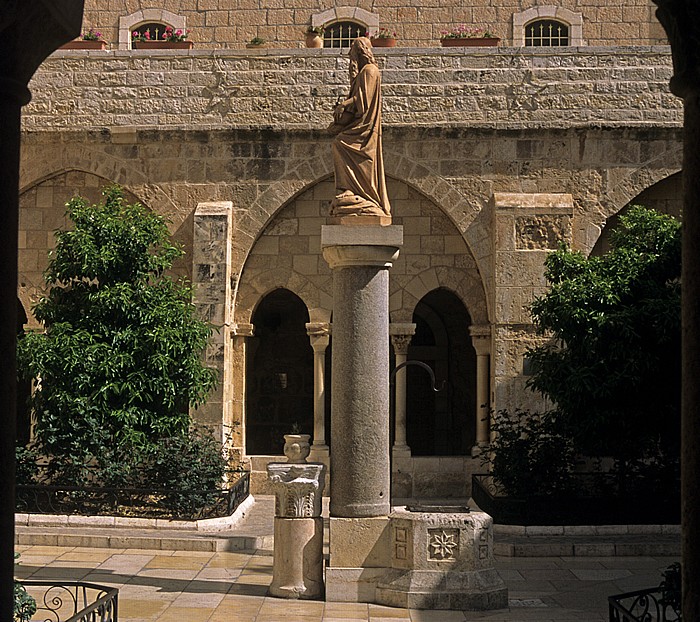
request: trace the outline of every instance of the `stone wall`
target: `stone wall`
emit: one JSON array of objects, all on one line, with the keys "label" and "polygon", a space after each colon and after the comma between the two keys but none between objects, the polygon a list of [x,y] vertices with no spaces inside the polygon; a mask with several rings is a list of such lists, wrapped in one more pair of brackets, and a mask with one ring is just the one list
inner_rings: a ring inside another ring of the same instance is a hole
[{"label": "stone wall", "polygon": [[136,15],[136,19],[155,21],[159,18],[166,22],[167,13],[175,15],[192,31],[191,38],[198,47],[242,48],[253,37],[262,37],[275,47],[297,47],[303,45],[304,32],[314,16],[335,8],[340,17],[350,17],[359,13],[359,23],[372,23],[364,17],[364,12],[371,14],[380,26],[396,31],[401,45],[416,46],[438,46],[441,31],[462,23],[492,30],[507,43],[513,43],[513,15],[530,8],[535,4],[539,7],[565,8],[582,16],[584,41],[590,45],[624,45],[666,43],[666,37],[653,15],[654,8],[650,0],[630,0],[612,5],[608,0],[559,0],[555,2],[535,2],[531,0],[490,0],[478,3],[468,0],[451,0],[427,3],[421,0],[351,0],[345,4],[326,0],[199,0],[195,2],[184,0],[152,0],[86,0],[84,27],[94,27],[103,32],[106,40],[116,47],[119,37],[119,18]]},{"label": "stone wall", "polygon": [[[324,129],[328,124],[335,99],[347,90],[347,56],[336,50],[267,50],[261,51],[173,51],[57,52],[44,63],[30,84],[34,100],[24,109],[24,129],[53,129],[142,127],[203,129],[240,127]],[[667,91],[672,69],[669,47],[661,47],[533,49],[518,48],[433,50],[424,48],[383,50],[376,54],[383,71],[383,106],[385,126],[462,126],[498,128],[621,126],[682,126],[682,103]]]}]

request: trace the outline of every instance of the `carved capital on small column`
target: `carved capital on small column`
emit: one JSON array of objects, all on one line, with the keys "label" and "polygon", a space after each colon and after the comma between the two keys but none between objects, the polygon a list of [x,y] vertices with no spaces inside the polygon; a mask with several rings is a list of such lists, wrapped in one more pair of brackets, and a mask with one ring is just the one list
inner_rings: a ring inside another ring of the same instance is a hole
[{"label": "carved capital on small column", "polygon": [[469,332],[472,339],[472,343],[475,349],[477,356],[481,356],[490,355],[491,351],[491,327],[488,325],[473,325],[469,327]]},{"label": "carved capital on small column", "polygon": [[406,355],[409,346],[416,329],[416,324],[412,323],[390,323],[389,328],[390,338],[395,354]]},{"label": "carved capital on small column", "polygon": [[322,495],[325,484],[324,476],[326,468],[324,464],[318,463],[293,464],[287,463],[268,463],[267,468],[267,473],[276,497],[276,508],[275,513],[276,517],[293,518],[311,518],[321,516]]},{"label": "carved capital on small column", "polygon": [[315,352],[319,352],[324,353],[329,344],[330,332],[330,324],[326,322],[310,322],[305,324],[311,345]]}]

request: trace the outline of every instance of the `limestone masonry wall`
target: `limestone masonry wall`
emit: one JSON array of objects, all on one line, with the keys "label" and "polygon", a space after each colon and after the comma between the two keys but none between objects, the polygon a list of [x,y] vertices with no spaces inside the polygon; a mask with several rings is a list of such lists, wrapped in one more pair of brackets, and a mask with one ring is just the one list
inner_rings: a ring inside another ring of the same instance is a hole
[{"label": "limestone masonry wall", "polygon": [[313,17],[332,9],[345,16],[352,16],[357,9],[372,14],[381,26],[397,32],[401,46],[437,46],[441,31],[461,23],[490,29],[502,38],[507,45],[513,42],[513,16],[534,6],[567,9],[581,16],[584,41],[589,45],[625,45],[666,43],[665,34],[653,15],[654,7],[650,0],[628,0],[612,3],[607,0],[558,0],[554,2],[527,0],[361,0],[349,0],[343,3],[323,0],[110,0],[86,0],[84,24],[102,31],[112,46],[116,47],[119,37],[119,19],[136,14],[155,21],[151,15],[164,9],[184,20],[197,47],[240,48],[253,37],[260,36],[275,46],[296,47],[303,45],[304,32]]},{"label": "limestone masonry wall", "polygon": [[[30,84],[34,100],[23,110],[24,129],[48,130],[85,128],[146,127],[197,129],[255,127],[318,129],[327,127],[336,97],[347,89],[347,58],[337,50],[291,50],[154,52],[150,51],[57,52],[42,65]],[[532,49],[516,48],[443,50],[422,48],[381,50],[376,54],[383,70],[384,122],[386,126],[462,126],[496,128],[544,128],[606,126],[682,126],[682,103],[667,90],[672,71],[670,47],[645,47]]]}]

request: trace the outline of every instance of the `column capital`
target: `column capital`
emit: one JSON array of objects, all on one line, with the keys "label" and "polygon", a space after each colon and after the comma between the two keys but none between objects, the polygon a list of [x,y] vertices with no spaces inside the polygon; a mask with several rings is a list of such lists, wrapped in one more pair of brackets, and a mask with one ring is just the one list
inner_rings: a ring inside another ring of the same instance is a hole
[{"label": "column capital", "polygon": [[305,324],[311,345],[315,352],[319,352],[323,353],[329,344],[330,334],[330,324],[326,322],[311,322]]},{"label": "column capital", "polygon": [[415,334],[416,324],[412,323],[390,323],[389,328],[389,332],[391,341],[395,354],[406,355],[413,335]]},{"label": "column capital", "polygon": [[469,327],[469,333],[472,339],[472,344],[474,347],[478,356],[489,355],[491,351],[491,329],[490,325],[473,325]]},{"label": "column capital", "polygon": [[403,243],[403,227],[395,225],[380,226],[323,225],[321,229],[321,245],[323,257],[329,265],[331,269],[354,266],[374,266],[390,268],[399,254],[399,250]]},{"label": "column capital", "polygon": [[249,323],[234,323],[232,328],[231,333],[233,337],[252,337],[254,334],[254,325]]}]

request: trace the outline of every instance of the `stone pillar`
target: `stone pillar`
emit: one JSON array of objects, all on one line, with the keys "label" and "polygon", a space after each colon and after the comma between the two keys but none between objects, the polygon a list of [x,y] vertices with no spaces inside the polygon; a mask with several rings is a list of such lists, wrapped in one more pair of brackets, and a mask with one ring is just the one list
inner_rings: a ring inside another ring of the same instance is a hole
[{"label": "stone pillar", "polygon": [[537,334],[533,325],[529,307],[535,296],[546,290],[547,284],[544,274],[544,260],[563,241],[571,245],[574,206],[572,194],[526,193],[497,193],[492,195],[490,208],[493,219],[493,300],[492,304],[493,348],[491,352],[493,405],[496,410],[521,408],[536,412],[546,408],[546,399],[526,388],[527,378],[522,372],[524,354],[527,348],[539,344],[544,337]]},{"label": "stone pillar", "polygon": [[683,327],[682,360],[681,486],[682,610],[683,620],[700,620],[700,503],[700,368],[700,253],[700,70],[700,7],[696,0],[654,0],[658,7],[656,15],[668,34],[673,56],[674,73],[669,86],[673,93],[684,100],[684,142],[683,175],[684,192],[682,244],[682,323]]},{"label": "stone pillar", "polygon": [[329,343],[330,328],[328,323],[322,322],[306,323],[307,330],[314,353],[314,431],[310,457],[314,461],[325,461],[329,456],[329,448],[326,441],[325,426],[325,353]]},{"label": "stone pillar", "polygon": [[193,302],[200,318],[212,324],[216,330],[211,334],[205,354],[205,365],[217,371],[219,383],[204,405],[191,410],[191,416],[197,421],[213,428],[219,441],[228,446],[232,445],[233,428],[231,402],[231,354],[232,346],[230,333],[231,269],[231,241],[233,204],[229,201],[201,203],[197,205],[194,216],[192,260]]},{"label": "stone pillar", "polygon": [[267,467],[268,477],[272,485],[276,500],[274,527],[274,545],[273,578],[270,588],[270,595],[294,599],[299,598],[305,599],[320,598],[323,594],[323,519],[321,515],[325,465],[318,463],[269,463]]},{"label": "stone pillar", "polygon": [[83,0],[4,0],[0,8],[0,129],[0,209],[2,216],[0,231],[0,362],[0,415],[4,424],[0,451],[0,620],[13,620],[13,609],[15,478],[16,392],[17,379],[16,368],[19,183],[20,119],[21,107],[29,102],[30,94],[27,85],[37,68],[46,57],[64,43],[79,35],[82,20]]},{"label": "stone pillar", "polygon": [[395,369],[397,369],[394,380],[395,384],[395,411],[394,442],[392,450],[393,458],[410,457],[412,452],[407,444],[406,425],[406,367],[399,369],[397,368],[406,362],[408,349],[412,337],[415,333],[416,325],[412,323],[401,324],[393,322],[390,326],[390,336],[395,355]]},{"label": "stone pillar", "polygon": [[403,238],[403,229],[399,226],[373,226],[323,225],[321,233],[322,254],[333,271],[334,307],[333,312],[332,394],[331,463],[334,484],[330,505],[331,516],[351,518],[388,516],[390,508],[389,420],[389,326],[388,299],[389,289],[388,270],[397,257]]},{"label": "stone pillar", "polygon": [[490,443],[490,402],[489,391],[490,369],[491,335],[491,330],[489,326],[471,326],[469,330],[477,356],[476,383],[476,442],[471,452],[472,456],[478,456]]}]

